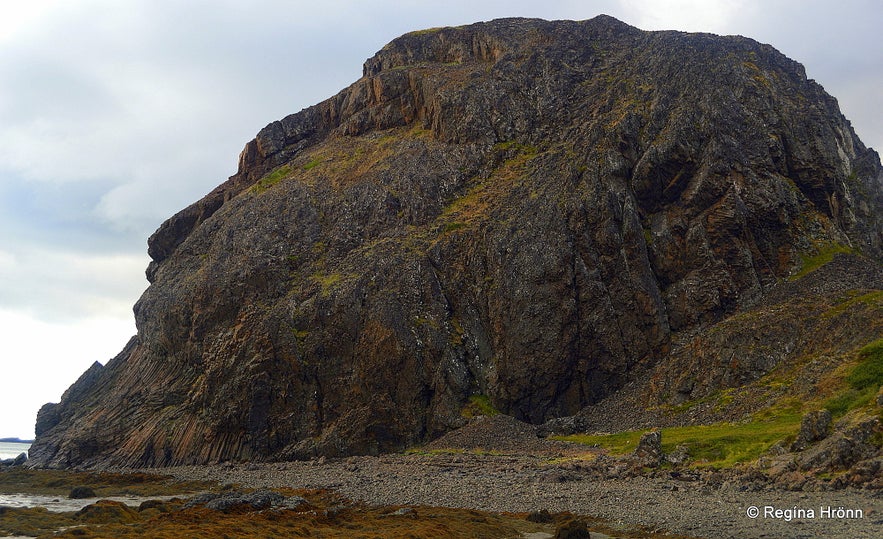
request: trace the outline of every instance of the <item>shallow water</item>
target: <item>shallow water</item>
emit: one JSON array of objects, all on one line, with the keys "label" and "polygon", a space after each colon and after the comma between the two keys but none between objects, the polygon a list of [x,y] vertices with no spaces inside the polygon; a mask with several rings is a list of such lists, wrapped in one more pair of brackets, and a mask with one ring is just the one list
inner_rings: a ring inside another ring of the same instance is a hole
[{"label": "shallow water", "polygon": [[175,496],[152,496],[148,497],[130,496],[123,496],[101,497],[78,499],[70,499],[65,497],[25,494],[0,494],[0,506],[20,508],[43,507],[52,512],[60,512],[77,511],[88,505],[95,503],[100,500],[111,500],[121,502],[133,507],[137,507],[146,500],[170,500]]},{"label": "shallow water", "polygon": [[22,453],[27,453],[31,445],[32,444],[26,443],[0,442],[0,460],[15,458]]}]

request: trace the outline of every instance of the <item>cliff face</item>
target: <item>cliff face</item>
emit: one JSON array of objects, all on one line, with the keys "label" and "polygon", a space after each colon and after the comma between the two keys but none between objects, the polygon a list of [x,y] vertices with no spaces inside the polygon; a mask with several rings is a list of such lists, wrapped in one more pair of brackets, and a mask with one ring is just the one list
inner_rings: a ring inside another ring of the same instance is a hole
[{"label": "cliff face", "polygon": [[605,16],[581,22],[513,19],[417,32],[397,38],[365,63],[363,77],[329,100],[270,124],[244,147],[237,173],[201,200],[166,221],[149,240],[151,285],[134,307],[139,335],[105,367],[94,366],[60,401],[41,410],[31,461],[41,465],[103,464],[148,465],[379,452],[422,442],[462,423],[461,411],[472,396],[484,395],[501,411],[534,423],[576,412],[621,388],[636,365],[651,366],[666,359],[674,334],[716,322],[755,302],[820,246],[839,245],[879,261],[883,247],[883,176],[878,155],[860,142],[834,100],[795,63],[768,46],[744,38],[638,30]]}]

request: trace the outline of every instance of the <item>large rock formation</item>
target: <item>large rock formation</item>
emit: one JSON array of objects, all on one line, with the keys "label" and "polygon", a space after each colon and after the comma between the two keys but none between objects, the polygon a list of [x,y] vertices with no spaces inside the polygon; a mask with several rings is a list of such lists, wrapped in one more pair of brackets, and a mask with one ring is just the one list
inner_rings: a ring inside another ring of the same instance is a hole
[{"label": "large rock formation", "polygon": [[621,388],[636,365],[653,365],[666,357],[674,334],[717,321],[756,301],[820,246],[837,245],[879,260],[883,246],[883,175],[878,155],[860,142],[835,102],[799,65],[768,46],[740,37],[642,31],[603,16],[581,22],[511,19],[410,33],[390,43],[365,63],[363,77],[334,97],[265,127],[241,154],[238,172],[211,193],[165,222],[149,240],[151,285],[135,307],[138,334],[118,357],[89,371],[62,399],[41,409],[31,462],[52,466],[103,464],[148,465],[379,452],[426,440],[463,423],[461,409],[477,394],[501,411],[534,423],[573,413]]}]

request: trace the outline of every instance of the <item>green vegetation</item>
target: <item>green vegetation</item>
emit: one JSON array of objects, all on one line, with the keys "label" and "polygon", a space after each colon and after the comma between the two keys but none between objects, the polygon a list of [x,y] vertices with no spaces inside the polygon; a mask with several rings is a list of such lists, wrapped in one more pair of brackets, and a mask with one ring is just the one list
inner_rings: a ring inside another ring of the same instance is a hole
[{"label": "green vegetation", "polygon": [[314,168],[319,165],[322,161],[322,159],[317,157],[312,159],[308,162],[303,165],[303,170],[308,171]]},{"label": "green vegetation", "polygon": [[807,255],[801,256],[801,267],[799,271],[788,279],[792,281],[797,280],[805,276],[832,261],[835,255],[839,254],[852,253],[853,251],[850,247],[840,244],[828,244],[819,248],[818,253],[814,255]]},{"label": "green vegetation", "polygon": [[57,470],[36,470],[21,468],[12,468],[0,472],[0,493],[17,493],[67,496],[75,486],[88,486],[100,497],[129,495],[136,496],[151,496],[192,492],[207,488],[209,484],[197,482],[181,482],[168,477],[141,473],[126,474],[106,473],[72,472]]},{"label": "green vegetation", "polygon": [[431,28],[423,29],[410,32],[405,35],[412,36],[419,36],[433,34],[438,32],[449,27],[433,27]]},{"label": "green vegetation", "polygon": [[255,193],[260,193],[275,185],[292,174],[292,168],[288,165],[284,165],[275,169],[256,182],[252,189]]},{"label": "green vegetation", "polygon": [[461,412],[462,417],[470,419],[481,415],[491,417],[501,413],[494,407],[490,401],[489,397],[485,395],[472,395],[469,399],[469,403],[465,406]]},{"label": "green vegetation", "polygon": [[[673,452],[680,444],[687,447],[694,465],[698,467],[724,468],[756,459],[775,444],[794,436],[799,428],[801,417],[800,403],[790,401],[784,405],[760,412],[747,422],[663,428],[662,433],[663,452]],[[556,439],[601,447],[619,456],[635,450],[643,431],[630,431],[613,434],[577,435],[554,437]]]},{"label": "green vegetation", "polygon": [[859,362],[846,374],[844,381],[846,385],[845,390],[826,401],[824,406],[836,417],[842,416],[850,411],[867,405],[874,397],[883,383],[883,337],[863,347],[858,353]]},{"label": "green vegetation", "polygon": [[318,272],[311,275],[311,279],[321,285],[323,296],[328,296],[333,288],[343,279],[342,274],[336,272],[327,274]]},{"label": "green vegetation", "polygon": [[883,290],[877,290],[859,295],[853,295],[835,306],[823,314],[824,318],[831,318],[858,307],[865,308],[883,308]]},{"label": "green vegetation", "polygon": [[465,223],[457,221],[458,222],[450,222],[445,224],[443,228],[443,233],[447,233],[456,231],[462,229],[467,225]]},{"label": "green vegetation", "polygon": [[861,349],[859,353],[860,362],[846,378],[850,386],[859,390],[870,388],[878,389],[883,383],[883,337],[869,344]]}]

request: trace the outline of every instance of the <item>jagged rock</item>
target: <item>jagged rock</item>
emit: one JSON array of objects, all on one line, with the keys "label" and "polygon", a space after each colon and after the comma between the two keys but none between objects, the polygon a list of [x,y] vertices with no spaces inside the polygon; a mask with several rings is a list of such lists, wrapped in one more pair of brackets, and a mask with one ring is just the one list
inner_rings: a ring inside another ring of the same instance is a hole
[{"label": "jagged rock", "polygon": [[573,519],[565,522],[556,528],[555,539],[590,539],[591,535],[586,523],[581,520]]},{"label": "jagged rock", "polygon": [[858,487],[863,487],[867,489],[879,489],[883,488],[883,456],[876,457],[860,461],[850,468],[848,476],[851,484]]},{"label": "jagged rock", "polygon": [[633,457],[643,464],[655,466],[661,464],[665,458],[662,448],[662,435],[660,430],[643,433],[633,453]]},{"label": "jagged rock", "polygon": [[28,456],[27,453],[22,452],[16,457],[11,461],[11,466],[21,466],[25,464],[28,460]]},{"label": "jagged rock", "polygon": [[678,445],[672,452],[665,455],[665,460],[669,463],[675,465],[681,465],[686,463],[690,460],[689,449],[686,445]]},{"label": "jagged rock", "polygon": [[801,451],[813,443],[822,440],[828,435],[828,431],[832,418],[831,413],[825,409],[820,410],[807,413],[802,419],[800,429],[794,442],[791,447],[791,451]]},{"label": "jagged rock", "polygon": [[93,489],[87,486],[78,486],[73,488],[70,492],[68,497],[71,499],[80,499],[93,498],[97,496]]},{"label": "jagged rock", "polygon": [[185,508],[201,506],[213,510],[225,512],[244,507],[250,510],[259,510],[271,507],[289,509],[296,509],[308,503],[304,498],[297,496],[291,496],[287,497],[274,491],[262,489],[251,492],[234,491],[219,493],[203,493],[192,497],[184,504]]},{"label": "jagged rock", "polygon": [[[465,423],[460,411],[477,394],[502,413],[536,424],[579,411],[624,387],[637,367],[671,366],[655,381],[657,394],[693,398],[767,373],[795,345],[794,332],[812,331],[789,317],[769,315],[774,324],[737,328],[737,343],[710,332],[673,351],[673,334],[717,323],[771,291],[816,245],[843,244],[877,261],[883,245],[883,176],[878,154],[861,143],[831,97],[794,62],[772,48],[746,38],[640,30],[603,16],[582,22],[511,19],[405,34],[367,60],[361,78],[336,96],[267,126],[242,150],[236,175],[161,225],[148,241],[150,286],[134,307],[138,334],[116,358],[84,375],[60,400],[41,409],[31,459],[37,466],[110,465],[138,466],[371,454],[422,443]],[[876,263],[854,254],[841,263],[877,268]],[[880,273],[864,269],[853,274],[870,280]]]},{"label": "jagged rock", "polygon": [[526,520],[530,522],[539,523],[550,523],[554,522],[554,517],[547,509],[543,509],[538,511],[532,511],[527,515]]},{"label": "jagged rock", "polygon": [[873,443],[872,438],[880,433],[880,420],[875,417],[861,419],[856,424],[837,427],[835,432],[817,444],[800,453],[797,459],[800,469],[805,471],[812,470],[821,471],[846,470],[859,461],[876,456],[879,451],[879,447]]}]

